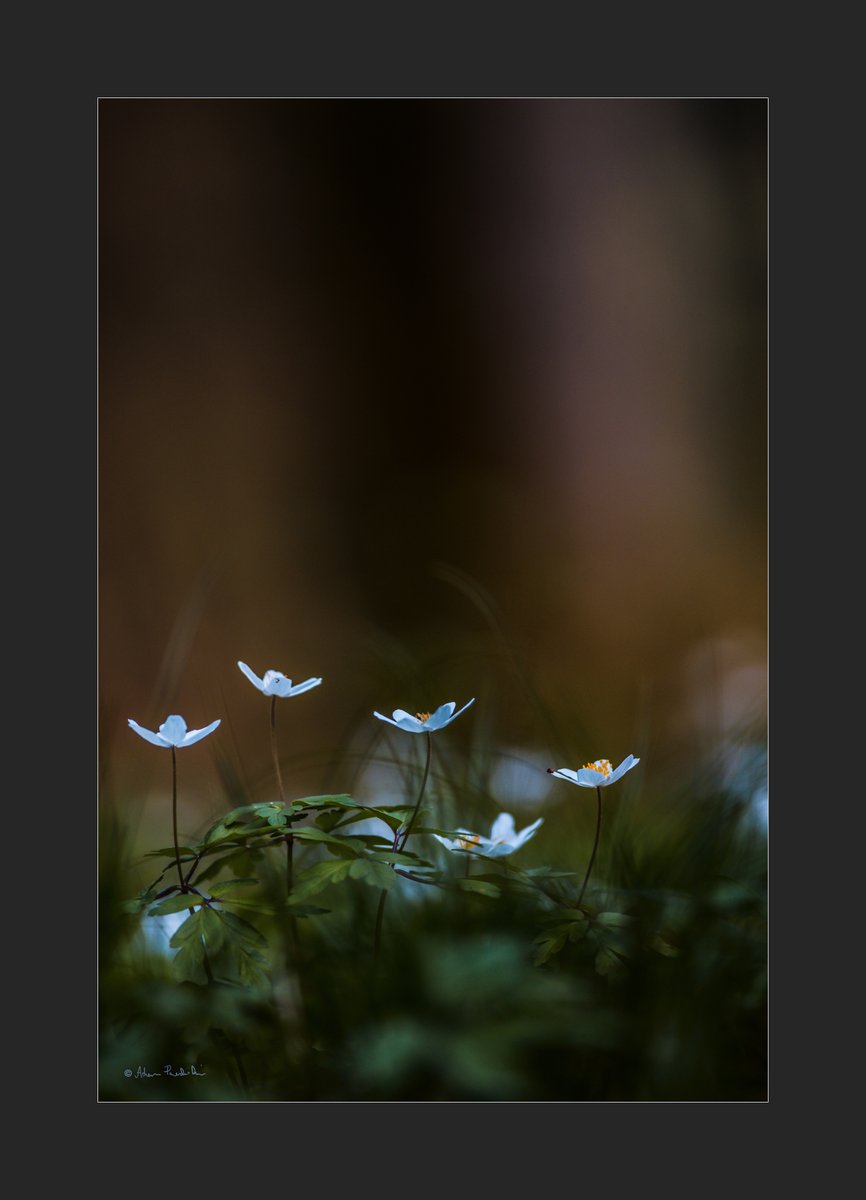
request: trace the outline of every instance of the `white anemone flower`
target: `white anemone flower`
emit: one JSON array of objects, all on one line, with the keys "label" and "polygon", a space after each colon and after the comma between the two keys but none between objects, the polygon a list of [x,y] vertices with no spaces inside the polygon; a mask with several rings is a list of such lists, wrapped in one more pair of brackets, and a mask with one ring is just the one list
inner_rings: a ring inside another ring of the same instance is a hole
[{"label": "white anemone flower", "polygon": [[426,712],[419,712],[413,715],[401,709],[394,710],[391,718],[378,712],[374,712],[374,716],[393,725],[402,730],[413,733],[428,733],[444,728],[454,721],[474,702],[474,697],[455,713],[456,702],[449,702],[442,705],[432,713]]},{"label": "white anemone flower", "polygon": [[614,770],[609,759],[600,759],[586,764],[576,771],[571,769],[565,768],[558,769],[548,768],[548,773],[581,787],[592,788],[607,787],[614,783],[641,761],[630,753]]},{"label": "white anemone flower", "polygon": [[146,729],[132,719],[128,719],[128,725],[145,740],[159,747],[172,748],[180,748],[192,745],[212,733],[222,723],[219,718],[204,728],[188,731],[186,721],[177,714],[168,716],[157,732]]},{"label": "white anemone flower", "polygon": [[543,822],[543,818],[539,818],[520,832],[516,832],[514,818],[510,813],[501,813],[494,821],[489,838],[463,829],[455,831],[461,836],[453,840],[437,834],[432,835],[450,851],[461,851],[480,854],[494,858],[507,856],[521,847],[532,837]]},{"label": "white anemone flower", "polygon": [[286,677],[282,672],[268,669],[261,680],[246,663],[238,661],[237,665],[242,672],[255,687],[267,696],[284,698],[299,695],[322,683],[322,677],[312,677],[303,682],[293,686],[292,680]]}]

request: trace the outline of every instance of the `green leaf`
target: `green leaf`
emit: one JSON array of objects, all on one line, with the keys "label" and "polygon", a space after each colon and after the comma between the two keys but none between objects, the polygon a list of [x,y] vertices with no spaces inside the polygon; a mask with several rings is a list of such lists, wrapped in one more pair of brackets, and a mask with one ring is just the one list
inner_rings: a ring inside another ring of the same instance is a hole
[{"label": "green leaf", "polygon": [[622,978],[627,972],[625,965],[617,954],[609,947],[604,946],[597,952],[595,959],[595,969],[599,975],[614,979]]},{"label": "green leaf", "polygon": [[218,898],[235,889],[252,885],[258,884],[259,880],[252,878],[241,878],[221,881],[213,885],[210,890],[212,896]]},{"label": "green leaf", "polygon": [[292,902],[287,905],[288,909],[292,915],[302,918],[317,915],[322,915],[331,912],[332,910],[312,905],[296,904]]},{"label": "green leaf", "polygon": [[358,858],[350,866],[349,874],[351,878],[360,879],[367,884],[381,889],[390,890],[396,881],[396,875],[390,868],[373,860]]},{"label": "green leaf", "polygon": [[[174,847],[169,847],[147,852],[143,857],[164,857],[175,858],[175,851]],[[182,859],[187,858],[195,858],[195,851],[189,847],[185,846],[181,846],[177,848]]]},{"label": "green leaf", "polygon": [[315,864],[298,875],[293,893],[293,900],[298,901],[305,900],[331,884],[339,882],[346,877],[352,864],[352,860],[342,859],[335,859]]},{"label": "green leaf", "polygon": [[365,846],[359,839],[335,837],[319,828],[313,826],[296,829],[292,832],[296,840],[328,844],[338,846],[349,850],[356,855],[364,852]]},{"label": "green leaf", "polygon": [[496,884],[479,879],[473,878],[464,878],[457,881],[457,886],[464,891],[480,894],[492,898],[498,898],[501,894],[501,887]]},{"label": "green leaf", "polygon": [[162,916],[181,911],[202,905],[202,898],[192,893],[181,893],[170,896],[148,910],[147,916]]},{"label": "green leaf", "polygon": [[171,938],[169,944],[173,948],[179,948],[201,938],[201,924],[200,920],[201,910],[199,909],[180,925]]},{"label": "green leaf", "polygon": [[201,915],[202,934],[208,954],[214,956],[218,954],[224,942],[224,925],[222,919],[226,915],[210,908],[204,908]]},{"label": "green leaf", "polygon": [[267,943],[265,938],[261,934],[253,925],[232,913],[220,910],[214,914],[223,924],[223,930],[227,940],[231,938],[253,947],[265,947]]},{"label": "green leaf", "polygon": [[559,952],[568,940],[570,926],[562,925],[553,930],[543,933],[536,937],[535,942],[538,946],[533,961],[536,966],[543,965],[553,955]]},{"label": "green leaf", "polygon": [[293,807],[312,809],[320,809],[329,807],[348,808],[358,808],[362,807],[347,794],[338,794],[307,797],[293,801]]},{"label": "green leaf", "polygon": [[626,914],[615,912],[603,912],[596,915],[594,919],[596,923],[606,928],[613,929],[625,928],[632,923],[633,918]]}]

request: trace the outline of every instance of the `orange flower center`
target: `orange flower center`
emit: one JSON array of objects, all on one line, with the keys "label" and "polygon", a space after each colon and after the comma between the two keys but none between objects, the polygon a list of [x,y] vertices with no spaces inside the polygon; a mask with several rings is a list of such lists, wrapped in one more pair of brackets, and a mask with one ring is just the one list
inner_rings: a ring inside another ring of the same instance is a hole
[{"label": "orange flower center", "polygon": [[476,835],[466,835],[457,839],[458,845],[462,848],[468,850],[476,846],[480,845],[480,838]]},{"label": "orange flower center", "polygon": [[583,765],[582,769],[590,769],[600,773],[606,777],[610,775],[612,771],[612,766],[610,760],[605,759],[601,759]]},{"label": "orange flower center", "polygon": [[429,712],[417,712],[415,715],[417,719],[423,723],[424,722],[428,721],[431,715]]}]

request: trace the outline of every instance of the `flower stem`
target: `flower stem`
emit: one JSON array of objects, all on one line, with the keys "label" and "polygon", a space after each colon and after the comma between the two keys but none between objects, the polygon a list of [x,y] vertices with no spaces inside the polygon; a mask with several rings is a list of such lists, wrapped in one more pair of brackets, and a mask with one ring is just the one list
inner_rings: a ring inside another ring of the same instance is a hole
[{"label": "flower stem", "polygon": [[427,744],[426,749],[426,760],[420,790],[411,816],[409,822],[398,849],[402,851],[405,847],[420,806],[421,800],[423,796],[429,772],[432,750],[432,741],[430,733],[428,731],[425,735]]},{"label": "flower stem", "polygon": [[[402,852],[407,842],[421,803],[429,773],[432,751],[432,741],[429,731],[426,735],[426,755],[424,771],[417,799],[404,834],[401,841],[399,832],[395,836],[393,844],[393,850]],[[375,974],[378,965],[378,961],[385,907],[388,893],[388,889],[382,889],[377,912],[374,936],[373,955],[373,969]],[[392,864],[392,869],[396,869],[396,864]]]},{"label": "flower stem", "polygon": [[598,808],[595,838],[592,853],[584,880],[575,907],[579,908],[590,877],[591,872],[594,864],[599,843],[602,815],[602,799],[600,787],[597,787]]},{"label": "flower stem", "polygon": [[187,891],[180,863],[177,827],[177,780],[176,757],[176,746],[171,746],[172,760],[172,801],[173,835],[176,863],[181,892]]},{"label": "flower stem", "polygon": [[271,738],[271,747],[278,787],[281,801],[285,804],[285,796],[281,774],[276,738],[276,706],[277,696],[272,697],[270,722]]},{"label": "flower stem", "polygon": [[[278,788],[281,801],[284,805],[286,801],[280,766],[276,735],[276,708],[277,696],[272,696],[270,721],[271,741],[271,748]],[[293,885],[293,850],[294,840],[292,834],[288,833],[285,837],[286,849],[286,865],[287,895],[291,896]]]}]

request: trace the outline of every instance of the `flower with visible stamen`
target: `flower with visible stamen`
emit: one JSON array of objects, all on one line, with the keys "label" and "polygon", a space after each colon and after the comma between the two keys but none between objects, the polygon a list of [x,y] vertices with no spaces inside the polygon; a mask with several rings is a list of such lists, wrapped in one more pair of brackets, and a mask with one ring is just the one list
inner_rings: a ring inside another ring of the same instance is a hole
[{"label": "flower with visible stamen", "polygon": [[450,851],[459,851],[496,858],[509,855],[524,845],[536,832],[543,822],[541,817],[519,832],[516,832],[514,819],[510,813],[502,813],[494,821],[489,838],[464,829],[459,829],[455,831],[459,836],[453,840],[435,833],[433,836]]},{"label": "flower with visible stamen", "polygon": [[455,713],[456,704],[452,701],[442,705],[432,713],[424,711],[413,714],[401,709],[394,710],[391,718],[378,712],[373,712],[375,717],[389,723],[402,730],[413,733],[430,733],[446,727],[455,720],[474,703],[474,697]]},{"label": "flower with visible stamen", "polygon": [[641,761],[630,754],[613,770],[609,759],[600,759],[586,764],[576,771],[568,768],[548,768],[548,773],[581,787],[590,788],[607,787],[614,783]]}]

